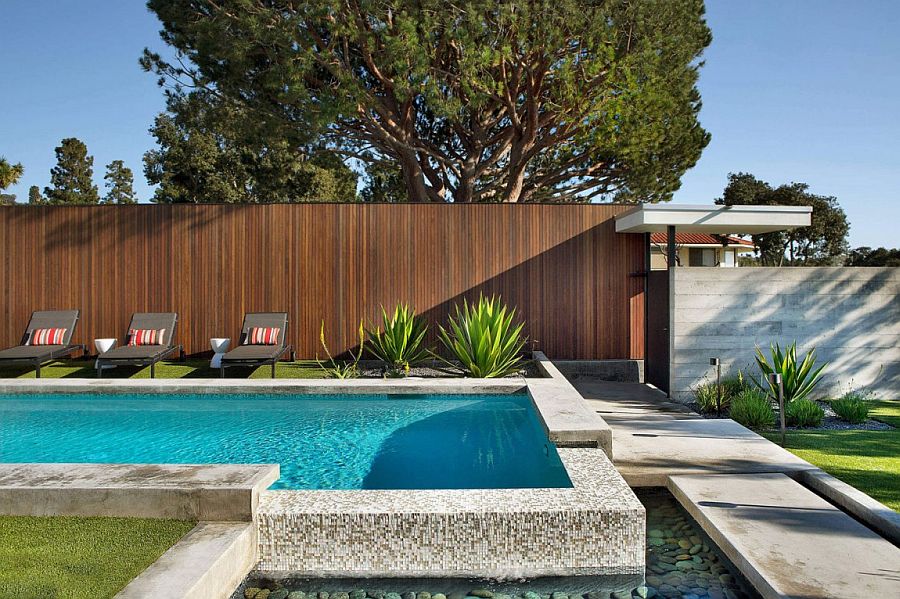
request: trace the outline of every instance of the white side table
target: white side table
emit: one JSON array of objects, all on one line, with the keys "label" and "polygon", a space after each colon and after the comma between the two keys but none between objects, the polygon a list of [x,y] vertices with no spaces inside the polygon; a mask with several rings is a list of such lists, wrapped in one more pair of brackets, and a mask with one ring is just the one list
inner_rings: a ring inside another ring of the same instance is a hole
[{"label": "white side table", "polygon": [[210,363],[210,367],[216,369],[220,368],[222,357],[228,350],[230,343],[230,338],[210,338],[210,346],[214,353],[214,355]]},{"label": "white side table", "polygon": [[[98,355],[110,350],[116,345],[118,339],[112,338],[101,338],[93,340]],[[101,369],[109,369],[117,367],[112,364],[104,364]],[[99,364],[95,360],[95,369],[100,369]]]}]

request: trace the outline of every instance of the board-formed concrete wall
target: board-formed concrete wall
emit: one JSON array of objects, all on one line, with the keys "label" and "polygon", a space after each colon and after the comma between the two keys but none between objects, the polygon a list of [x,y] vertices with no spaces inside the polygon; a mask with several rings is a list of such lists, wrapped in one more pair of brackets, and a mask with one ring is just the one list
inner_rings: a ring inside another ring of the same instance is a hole
[{"label": "board-formed concrete wall", "polygon": [[801,351],[815,347],[820,360],[829,362],[817,395],[837,395],[849,387],[871,389],[880,398],[900,398],[900,268],[813,267],[809,268],[710,268],[676,269],[673,323],[674,350],[671,362],[672,390],[676,398],[686,400],[692,397],[691,388],[716,376],[708,358],[720,357],[724,374],[736,374],[738,369],[758,377],[753,350],[757,344],[767,351],[771,342],[786,344],[796,340]]}]

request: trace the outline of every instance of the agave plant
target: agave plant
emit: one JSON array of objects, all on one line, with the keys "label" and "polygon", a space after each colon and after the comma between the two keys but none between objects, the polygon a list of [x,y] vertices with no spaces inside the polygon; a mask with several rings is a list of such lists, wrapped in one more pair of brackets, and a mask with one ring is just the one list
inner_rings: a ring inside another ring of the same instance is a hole
[{"label": "agave plant", "polygon": [[380,360],[386,363],[390,374],[407,374],[411,364],[421,361],[429,354],[428,349],[423,346],[423,341],[427,330],[427,326],[423,319],[416,316],[415,310],[411,309],[405,304],[398,304],[390,317],[382,305],[382,326],[371,328],[366,331],[369,345],[369,351]]},{"label": "agave plant", "polygon": [[476,378],[488,378],[501,377],[516,372],[522,360],[521,352],[527,340],[521,334],[524,323],[515,323],[515,308],[509,310],[500,299],[492,296],[489,300],[481,296],[476,304],[470,305],[464,299],[462,307],[455,305],[455,314],[449,318],[448,327],[439,326],[438,336],[442,343],[459,362],[467,373]]},{"label": "agave plant", "polygon": [[358,364],[362,356],[365,338],[364,330],[362,321],[360,321],[358,332],[359,344],[357,353],[351,355],[351,361],[339,362],[331,355],[325,340],[324,325],[323,319],[320,329],[320,342],[324,350],[327,357],[327,362],[320,361],[317,353],[315,360],[320,368],[324,371],[327,377],[331,378],[344,379],[355,378],[359,376]]},{"label": "agave plant", "polygon": [[760,348],[756,347],[756,361],[763,376],[761,381],[753,380],[757,387],[774,399],[777,399],[777,388],[769,380],[769,375],[773,373],[781,373],[784,402],[788,403],[806,398],[811,392],[821,379],[821,374],[827,363],[822,364],[816,368],[816,352],[815,348],[809,351],[799,363],[797,359],[796,340],[784,350],[776,343],[770,345],[771,361],[765,356]]}]

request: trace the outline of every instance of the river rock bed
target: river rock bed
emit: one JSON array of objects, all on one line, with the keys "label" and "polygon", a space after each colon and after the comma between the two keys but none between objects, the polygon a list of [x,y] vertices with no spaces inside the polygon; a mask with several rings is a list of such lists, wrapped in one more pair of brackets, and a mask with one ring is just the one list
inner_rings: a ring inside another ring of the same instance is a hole
[{"label": "river rock bed", "polygon": [[338,590],[342,583],[332,580],[268,580],[251,576],[236,592],[233,599],[645,599],[656,597],[671,599],[755,599],[759,597],[669,493],[661,490],[640,491],[637,495],[647,510],[647,539],[646,572],[644,584],[640,584],[640,577],[629,584],[617,580],[598,584],[603,590],[585,590],[585,581],[577,579],[555,579],[551,581],[468,581],[470,587],[465,586],[467,581],[374,581],[356,580],[346,582],[346,589]]}]

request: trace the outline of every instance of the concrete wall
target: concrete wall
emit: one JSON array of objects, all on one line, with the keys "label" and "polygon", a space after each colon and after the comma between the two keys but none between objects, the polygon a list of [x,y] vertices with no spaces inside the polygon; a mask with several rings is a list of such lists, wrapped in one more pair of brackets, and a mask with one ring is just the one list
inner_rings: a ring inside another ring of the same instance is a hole
[{"label": "concrete wall", "polygon": [[900,268],[845,268],[816,267],[809,268],[677,269],[675,277],[674,348],[671,365],[674,396],[679,399],[691,399],[691,388],[716,375],[708,363],[710,357],[720,357],[724,372],[736,374],[738,368],[759,376],[754,360],[754,346],[759,345],[766,350],[771,342],[789,343],[795,340],[803,351],[816,346],[819,359],[829,361],[825,378],[817,390],[819,395],[838,394],[849,386],[871,388],[879,397],[900,399]]}]

